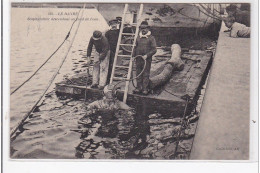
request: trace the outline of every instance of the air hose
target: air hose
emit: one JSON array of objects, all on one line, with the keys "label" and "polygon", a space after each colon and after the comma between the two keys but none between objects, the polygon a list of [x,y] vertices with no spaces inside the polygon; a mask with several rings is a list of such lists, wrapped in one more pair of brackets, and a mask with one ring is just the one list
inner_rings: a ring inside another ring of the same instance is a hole
[{"label": "air hose", "polygon": [[[130,79],[126,79],[118,82],[114,85],[112,90],[113,96],[114,98],[116,95],[116,93],[115,92],[117,88],[116,87],[117,85],[123,82],[130,81],[132,81],[140,77],[143,73],[146,67],[147,62],[146,59],[141,58],[144,60],[144,66],[141,72],[135,77]],[[143,57],[140,55],[135,56],[137,57],[133,57],[132,61],[133,61],[138,57]]]}]

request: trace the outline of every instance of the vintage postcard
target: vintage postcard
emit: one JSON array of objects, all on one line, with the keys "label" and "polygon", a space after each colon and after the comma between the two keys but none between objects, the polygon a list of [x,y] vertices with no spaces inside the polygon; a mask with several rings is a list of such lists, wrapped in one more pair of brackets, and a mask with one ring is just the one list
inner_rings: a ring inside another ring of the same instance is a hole
[{"label": "vintage postcard", "polygon": [[10,94],[9,131],[9,160],[71,159],[92,160],[229,160],[249,161],[251,157],[250,126],[258,123],[256,119],[250,118],[250,79],[251,45],[252,28],[255,24],[252,19],[252,3],[130,3],[50,2],[10,2]]}]

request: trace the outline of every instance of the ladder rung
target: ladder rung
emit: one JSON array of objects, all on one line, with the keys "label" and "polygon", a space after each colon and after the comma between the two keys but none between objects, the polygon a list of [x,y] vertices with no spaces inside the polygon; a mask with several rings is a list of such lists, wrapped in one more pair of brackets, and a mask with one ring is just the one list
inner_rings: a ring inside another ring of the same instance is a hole
[{"label": "ladder rung", "polygon": [[124,68],[128,69],[130,67],[126,66],[114,66],[117,68]]},{"label": "ladder rung", "polygon": [[122,46],[135,46],[132,44],[119,44]]},{"label": "ladder rung", "polygon": [[122,33],[122,35],[127,35],[134,36],[136,34],[132,33]]},{"label": "ladder rung", "polygon": [[118,77],[113,77],[113,79],[120,80],[126,80],[128,78]]}]

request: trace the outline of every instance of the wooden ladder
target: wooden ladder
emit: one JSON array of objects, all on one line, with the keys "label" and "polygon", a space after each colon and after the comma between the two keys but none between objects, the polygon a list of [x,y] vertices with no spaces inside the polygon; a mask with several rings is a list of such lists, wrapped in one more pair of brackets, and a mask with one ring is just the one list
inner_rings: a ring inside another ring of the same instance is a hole
[{"label": "wooden ladder", "polygon": [[[125,23],[126,18],[126,14],[128,14],[128,4],[125,4],[125,6],[123,14],[122,21],[119,34],[116,50],[114,60],[111,76],[110,80],[110,84],[114,82],[115,80],[120,81],[126,81],[125,86],[124,93],[123,102],[126,103],[130,80],[132,71],[133,59],[133,53],[136,42],[139,32],[139,28],[141,21],[141,17],[143,10],[143,4],[140,4],[140,6],[137,18],[137,23],[133,23],[129,25],[136,26],[136,30],[135,33],[123,33],[124,26],[126,25],[126,21]],[[116,77],[115,74],[115,70],[117,69],[128,69],[127,77]],[[117,65],[118,57],[129,59],[130,61],[128,66],[121,66]],[[130,44],[122,44],[122,35],[129,36],[134,36],[133,42]],[[129,55],[127,55],[119,54],[119,50],[121,46],[129,46],[131,49]]]}]

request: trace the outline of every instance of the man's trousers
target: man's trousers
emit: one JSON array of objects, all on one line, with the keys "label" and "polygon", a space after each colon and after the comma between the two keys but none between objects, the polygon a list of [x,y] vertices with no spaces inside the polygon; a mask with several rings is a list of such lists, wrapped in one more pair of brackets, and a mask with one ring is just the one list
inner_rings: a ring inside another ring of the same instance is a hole
[{"label": "man's trousers", "polygon": [[105,86],[106,85],[108,72],[110,56],[110,51],[108,51],[106,57],[102,60],[100,60],[100,55],[98,52],[94,57],[93,74],[93,78],[92,85],[97,84],[101,86]]},{"label": "man's trousers", "polygon": [[[146,64],[145,68],[143,72],[139,78],[137,78],[137,89],[141,90],[145,91],[143,90],[148,90],[149,82],[150,72],[152,60],[151,56],[150,58],[149,56],[146,60]],[[136,60],[136,76],[138,76],[142,71],[144,67],[145,62],[144,61],[142,57],[137,57]]]}]

